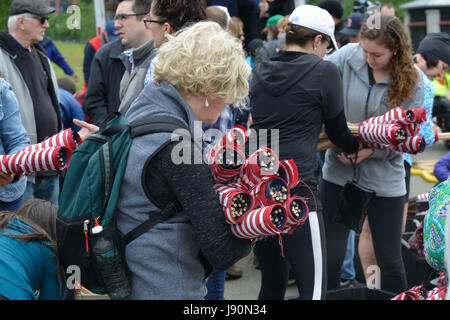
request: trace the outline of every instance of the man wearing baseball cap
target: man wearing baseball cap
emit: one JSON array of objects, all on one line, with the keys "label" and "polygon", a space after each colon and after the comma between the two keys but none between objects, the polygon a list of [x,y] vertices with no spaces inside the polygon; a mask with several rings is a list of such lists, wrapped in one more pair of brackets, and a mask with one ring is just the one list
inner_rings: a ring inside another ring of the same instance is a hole
[{"label": "man wearing baseball cap", "polygon": [[359,12],[355,12],[350,15],[347,19],[347,23],[346,27],[342,29],[339,33],[345,35],[349,37],[349,42],[352,43],[356,43],[360,42],[360,31],[362,24],[366,19],[365,15],[364,14]]},{"label": "man wearing baseball cap", "polygon": [[444,72],[450,66],[450,35],[444,32],[439,33],[433,33],[427,34],[425,38],[420,42],[415,58],[418,67],[420,67],[430,79],[432,79],[438,76],[442,77]]},{"label": "man wearing baseball cap", "polygon": [[[0,32],[0,71],[11,85],[19,103],[19,108],[22,122],[32,145],[41,142],[47,137],[53,136],[62,129],[62,123],[59,105],[58,87],[54,71],[45,51],[38,43],[43,40],[46,31],[49,27],[49,14],[53,13],[55,9],[46,5],[45,0],[13,0],[9,8],[8,31]],[[54,171],[29,176],[24,195],[24,200],[35,197],[45,199],[57,203],[59,194],[59,183],[58,172]]]},{"label": "man wearing baseball cap", "polygon": [[277,25],[278,21],[283,18],[283,16],[279,14],[275,15],[274,15],[267,19],[265,27],[261,32],[261,33],[265,34],[267,41],[270,41],[276,39],[279,31]]}]

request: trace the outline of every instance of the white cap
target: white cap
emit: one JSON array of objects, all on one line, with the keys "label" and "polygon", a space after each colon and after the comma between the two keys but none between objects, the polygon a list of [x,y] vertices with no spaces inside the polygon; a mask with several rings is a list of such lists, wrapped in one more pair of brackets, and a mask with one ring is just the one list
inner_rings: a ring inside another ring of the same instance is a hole
[{"label": "white cap", "polygon": [[103,227],[99,225],[94,227],[93,226],[92,231],[91,229],[92,234],[97,234],[102,232],[103,231]]},{"label": "white cap", "polygon": [[329,13],[325,10],[317,6],[311,5],[301,5],[296,7],[292,13],[289,18],[289,22],[293,24],[311,29],[317,31],[330,37],[332,41],[334,48],[338,51],[338,47],[334,36],[335,28],[335,24],[333,19]]},{"label": "white cap", "polygon": [[230,15],[227,7],[218,5],[215,5],[212,7],[216,7],[220,9],[221,10],[226,13],[227,17],[227,26],[228,28],[231,23],[232,23],[232,19]]}]

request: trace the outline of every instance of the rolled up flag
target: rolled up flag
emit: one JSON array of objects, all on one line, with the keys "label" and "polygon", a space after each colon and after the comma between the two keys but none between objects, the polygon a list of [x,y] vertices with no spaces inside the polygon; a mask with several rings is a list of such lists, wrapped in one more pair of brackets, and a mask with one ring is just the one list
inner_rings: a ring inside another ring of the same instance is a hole
[{"label": "rolled up flag", "polygon": [[251,193],[256,202],[256,206],[269,206],[275,204],[282,204],[288,199],[289,195],[289,189],[286,182],[282,179],[273,175],[268,177],[263,177],[256,185],[251,191]]},{"label": "rolled up flag", "polygon": [[401,107],[397,107],[387,112],[383,116],[372,117],[363,122],[362,124],[366,123],[379,124],[397,123],[398,124],[407,124],[415,122],[415,116],[416,116],[412,110],[405,110]]},{"label": "rolled up flag", "polygon": [[237,238],[254,239],[260,239],[263,237],[277,235],[281,234],[286,223],[286,215],[284,207],[280,205],[273,205],[256,209],[255,209],[246,214],[243,220],[238,224],[234,224],[230,225],[231,231]]},{"label": "rolled up flag", "polygon": [[26,175],[31,173],[51,171],[67,168],[70,159],[72,154],[72,150],[66,147],[57,146],[53,147],[43,148],[31,151],[20,151],[13,155],[4,155],[0,156],[1,162],[1,171],[7,174]]},{"label": "rolled up flag", "polygon": [[388,149],[400,152],[404,152],[412,154],[416,154],[425,150],[426,144],[424,137],[420,136],[415,136],[411,137],[407,137],[404,142],[397,145],[388,144],[374,143],[366,143],[366,146],[379,149]]},{"label": "rolled up flag", "polygon": [[23,149],[22,151],[31,151],[40,149],[44,148],[60,146],[62,147],[66,147],[73,151],[80,145],[82,141],[77,132],[73,131],[70,129],[66,129],[40,143],[31,145]]},{"label": "rolled up flag", "polygon": [[408,125],[404,125],[403,128],[405,129],[406,135],[407,137],[411,137],[419,134],[420,128],[418,124],[416,123],[412,123]]},{"label": "rolled up flag", "polygon": [[219,145],[219,146],[212,149],[208,156],[208,159],[211,173],[215,181],[221,183],[225,183],[229,181],[240,173],[242,167],[245,162],[245,155],[243,151],[239,146],[235,145],[227,147]]},{"label": "rolled up flag", "polygon": [[219,196],[220,201],[224,212],[225,220],[230,224],[236,224],[241,222],[245,214],[250,211],[254,209],[254,201],[249,191],[241,186],[231,184],[227,185],[219,184],[215,184],[214,188]]},{"label": "rolled up flag", "polygon": [[420,136],[413,136],[411,137],[407,137],[405,141],[402,143],[397,145],[398,151],[414,154],[416,154],[425,150],[426,146],[426,142],[424,137]]},{"label": "rolled up flag", "polygon": [[246,131],[245,127],[238,125],[236,125],[226,133],[223,137],[221,141],[221,145],[224,146],[231,147],[229,146],[237,145],[243,147],[247,139]]},{"label": "rolled up flag", "polygon": [[406,139],[406,132],[403,128],[398,125],[394,124],[380,124],[364,123],[359,126],[359,136],[362,141],[366,144],[370,143],[391,144],[398,144],[404,142]]},{"label": "rolled up flag", "polygon": [[309,210],[308,206],[306,202],[302,197],[295,196],[287,199],[287,200],[283,205],[285,209],[287,222],[283,231],[283,233],[292,233],[298,225],[304,224],[309,214]]},{"label": "rolled up flag", "polygon": [[245,161],[244,165],[243,165],[239,174],[233,182],[241,183],[245,185],[249,190],[253,189],[256,185],[263,177],[276,175],[278,171],[279,167],[279,160],[276,154],[270,149],[266,147],[261,147],[256,151],[248,158]]},{"label": "rolled up flag", "polygon": [[279,161],[279,169],[277,175],[285,181],[286,181],[287,185],[290,189],[294,187],[298,184],[299,180],[298,169],[296,165],[292,159],[289,160]]}]

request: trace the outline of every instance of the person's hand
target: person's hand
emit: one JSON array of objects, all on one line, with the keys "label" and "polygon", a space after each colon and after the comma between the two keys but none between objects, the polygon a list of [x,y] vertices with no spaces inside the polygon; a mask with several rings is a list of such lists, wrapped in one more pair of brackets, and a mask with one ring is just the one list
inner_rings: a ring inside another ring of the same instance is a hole
[{"label": "person's hand", "polygon": [[79,77],[75,72],[72,76],[75,82],[78,82],[79,81]]},{"label": "person's hand", "polygon": [[442,129],[438,126],[434,124],[432,126],[432,130],[435,135],[440,134],[438,133],[442,133]]},{"label": "person's hand", "polygon": [[362,141],[358,139],[358,152],[362,150],[364,147],[364,145]]},{"label": "person's hand", "polygon": [[[364,148],[359,151],[358,150],[358,155],[356,163],[357,165],[366,159],[372,156],[374,152],[374,149],[370,148]],[[356,153],[348,155],[344,154],[346,153],[342,153],[338,155],[338,159],[344,164],[351,167],[352,163],[350,160],[352,160],[354,164],[355,163],[356,155]]]},{"label": "person's hand", "polygon": [[73,123],[78,126],[81,127],[81,130],[77,132],[83,142],[84,141],[90,136],[95,133],[99,130],[99,127],[95,125],[87,123],[87,122],[76,119],[73,119]]},{"label": "person's hand", "polygon": [[10,184],[14,179],[14,174],[9,175],[4,173],[0,171],[0,186],[4,186]]}]

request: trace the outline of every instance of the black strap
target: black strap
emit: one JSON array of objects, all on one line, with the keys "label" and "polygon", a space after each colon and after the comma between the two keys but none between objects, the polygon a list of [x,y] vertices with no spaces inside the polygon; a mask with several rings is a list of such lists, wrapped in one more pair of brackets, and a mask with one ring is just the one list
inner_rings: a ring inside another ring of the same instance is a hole
[{"label": "black strap", "polygon": [[180,128],[188,130],[188,128],[184,122],[175,118],[168,116],[150,116],[132,122],[130,125],[131,135],[132,138],[152,133],[167,132],[172,132]]},{"label": "black strap", "polygon": [[159,213],[153,211],[149,213],[149,219],[144,222],[128,233],[123,237],[124,244],[126,245],[133,241],[141,235],[145,233],[157,224],[168,219],[175,214],[178,210],[175,203],[170,203]]},{"label": "black strap", "polygon": [[354,182],[358,182],[359,178],[357,175],[357,169],[358,169],[357,165],[358,155],[358,151],[356,151],[355,161],[353,163],[353,161],[350,157],[349,159],[352,165],[353,169],[353,174],[352,181]]},{"label": "black strap", "polygon": [[172,117],[166,116],[149,116],[139,120],[134,121],[130,124],[120,124],[112,126],[104,130],[100,134],[107,136],[111,136],[121,131],[126,130],[130,130],[131,137],[133,138],[144,135],[153,133],[168,132],[172,132],[177,129],[182,128],[188,130],[186,124],[182,121]]}]

